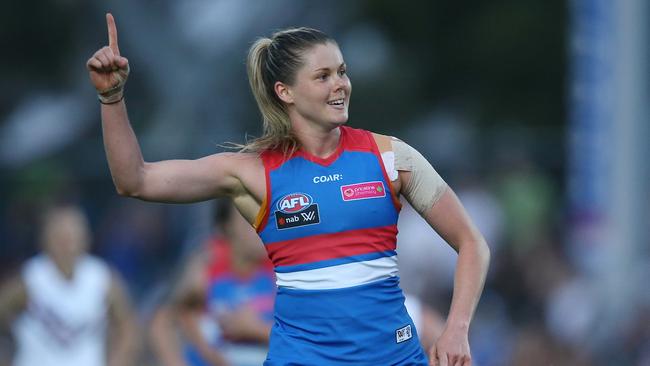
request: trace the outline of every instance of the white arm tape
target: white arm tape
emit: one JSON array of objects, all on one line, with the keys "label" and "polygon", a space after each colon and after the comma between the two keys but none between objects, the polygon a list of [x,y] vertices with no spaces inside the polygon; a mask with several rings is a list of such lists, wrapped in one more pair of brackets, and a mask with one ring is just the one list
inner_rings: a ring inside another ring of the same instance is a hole
[{"label": "white arm tape", "polygon": [[426,159],[416,150],[404,142],[396,138],[392,138],[391,143],[394,154],[394,169],[398,171],[405,171],[412,172],[409,181],[401,188],[401,192],[407,200],[420,215],[424,215],[440,198],[447,188],[447,184]]}]

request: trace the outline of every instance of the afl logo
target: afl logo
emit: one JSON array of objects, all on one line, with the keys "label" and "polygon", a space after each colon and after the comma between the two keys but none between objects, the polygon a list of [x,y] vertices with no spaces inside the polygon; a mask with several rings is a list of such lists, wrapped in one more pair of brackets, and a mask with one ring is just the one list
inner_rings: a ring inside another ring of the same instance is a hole
[{"label": "afl logo", "polygon": [[277,209],[282,212],[287,213],[296,213],[301,211],[305,209],[310,206],[313,202],[312,197],[306,194],[302,193],[293,193],[287,195],[280,199],[277,205]]}]

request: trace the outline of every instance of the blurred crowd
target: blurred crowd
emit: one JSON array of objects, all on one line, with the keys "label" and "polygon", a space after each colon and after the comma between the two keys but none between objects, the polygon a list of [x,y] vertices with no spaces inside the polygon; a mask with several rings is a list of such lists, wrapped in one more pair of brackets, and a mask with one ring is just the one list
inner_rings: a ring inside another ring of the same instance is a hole
[{"label": "blurred crowd", "polygon": [[[350,125],[397,136],[421,151],[458,195],[490,245],[492,260],[485,288],[469,334],[475,366],[650,365],[650,293],[645,282],[650,275],[650,255],[645,234],[631,266],[606,267],[613,263],[602,259],[620,242],[604,248],[591,243],[602,241],[599,230],[576,228],[584,220],[598,223],[599,217],[575,217],[568,199],[568,81],[569,6],[563,1],[502,1],[469,6],[453,1],[415,1],[416,12],[386,1],[320,3],[280,0],[271,3],[239,0],[162,2],[154,11],[146,1],[112,1],[110,10],[101,2],[44,1],[36,10],[29,3],[13,2],[11,11],[0,12],[0,36],[14,52],[0,60],[0,178],[0,282],[4,291],[0,298],[0,366],[21,352],[16,335],[29,299],[28,266],[52,253],[47,246],[58,241],[80,240],[75,258],[91,258],[101,268],[105,290],[120,301],[108,304],[93,334],[108,342],[107,350],[128,365],[210,365],[228,362],[229,352],[251,356],[235,362],[254,364],[266,345],[264,334],[271,294],[260,257],[243,257],[214,243],[238,241],[245,237],[228,218],[229,208],[211,202],[187,205],[154,204],[120,197],[115,193],[104,157],[97,104],[83,68],[84,61],[106,40],[103,13],[113,11],[120,30],[120,48],[133,67],[125,98],[146,159],[196,158],[219,150],[217,144],[228,141],[240,142],[245,134],[259,132],[259,118],[248,90],[243,62],[246,50],[255,37],[295,23],[323,29],[340,41],[353,85]],[[432,342],[449,309],[456,253],[405,203],[399,222],[398,250],[402,287],[409,295],[412,315],[431,331],[422,342]],[[48,234],[47,213],[58,206],[77,212],[63,226],[77,231]],[[69,264],[63,264],[62,278],[75,278]],[[583,0],[574,4],[599,4],[607,2]],[[120,344],[119,339],[136,340],[128,347]],[[61,294],[74,294],[75,288],[61,288]],[[641,217],[646,232],[650,222]]]},{"label": "blurred crowd", "polygon": [[[581,272],[580,258],[569,250],[566,220],[561,192],[555,178],[523,153],[504,157],[498,166],[486,167],[478,171],[455,171],[443,160],[438,161],[439,170],[457,193],[490,245],[493,259],[484,292],[471,329],[471,346],[476,365],[648,365],[650,361],[650,303],[640,303],[627,308],[633,315],[628,321],[603,338],[598,292],[587,273]],[[213,226],[213,214],[227,212],[227,207],[215,208],[212,203],[183,206],[151,204],[115,197],[109,199],[110,205],[100,210],[88,206],[84,199],[62,189],[49,194],[78,203],[88,215],[92,229],[90,251],[111,265],[125,280],[137,314],[139,333],[153,336],[141,337],[138,364],[159,364],[161,355],[156,350],[174,348],[159,346],[187,336],[187,321],[173,321],[176,302],[200,312],[209,308],[207,297],[200,289],[207,291],[208,285],[194,285],[200,295],[183,300],[177,298],[177,283],[187,281],[187,266],[201,273],[205,267],[189,260],[211,243],[215,234],[224,236],[224,226]],[[399,222],[398,248],[402,288],[434,312],[439,321],[431,323],[433,327],[443,321],[450,302],[456,253],[405,203]],[[17,273],[26,258],[37,252],[40,240],[39,219],[47,201],[13,200],[4,213],[3,225],[2,278],[6,280]],[[194,216],[192,228],[184,230],[173,222],[184,215]],[[8,337],[2,343],[2,354],[6,359],[13,349]],[[160,342],[155,335],[166,334],[159,329],[170,329],[174,336]],[[202,331],[208,335],[217,331],[213,324]],[[231,240],[248,235],[240,229]],[[255,257],[255,243],[247,250]],[[247,316],[252,316],[248,310],[240,308]],[[238,325],[247,323],[239,318]],[[211,322],[218,324],[213,314]]]}]

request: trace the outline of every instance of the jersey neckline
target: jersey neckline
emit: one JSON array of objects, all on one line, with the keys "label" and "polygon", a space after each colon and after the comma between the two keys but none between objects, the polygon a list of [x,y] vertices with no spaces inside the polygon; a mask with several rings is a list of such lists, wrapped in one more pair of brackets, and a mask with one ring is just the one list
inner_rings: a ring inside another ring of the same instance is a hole
[{"label": "jersey neckline", "polygon": [[314,155],[308,152],[301,148],[297,151],[295,156],[299,156],[304,158],[307,160],[323,166],[328,166],[338,159],[338,158],[342,153],[344,149],[345,145],[345,141],[347,133],[345,126],[339,126],[340,135],[337,147],[330,155],[324,158]]}]

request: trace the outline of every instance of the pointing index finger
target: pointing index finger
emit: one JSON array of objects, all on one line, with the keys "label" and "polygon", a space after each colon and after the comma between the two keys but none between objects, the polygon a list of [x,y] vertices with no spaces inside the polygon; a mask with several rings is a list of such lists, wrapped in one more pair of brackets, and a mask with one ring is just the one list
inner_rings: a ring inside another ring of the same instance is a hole
[{"label": "pointing index finger", "polygon": [[118,44],[117,31],[114,18],[113,18],[112,14],[108,13],[106,15],[107,26],[108,28],[109,46],[113,51],[116,55],[120,56]]}]

